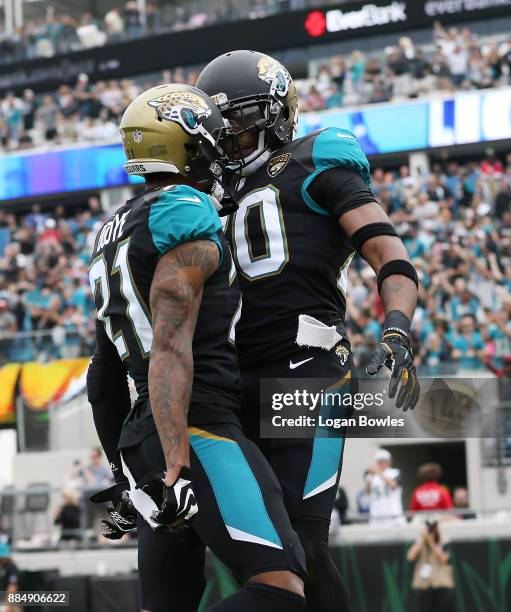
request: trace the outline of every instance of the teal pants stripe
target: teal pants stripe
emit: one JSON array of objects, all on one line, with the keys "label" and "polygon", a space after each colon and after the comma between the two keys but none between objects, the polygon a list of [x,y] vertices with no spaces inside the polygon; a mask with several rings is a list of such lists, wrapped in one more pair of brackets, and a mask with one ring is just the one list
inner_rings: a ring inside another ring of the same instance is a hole
[{"label": "teal pants stripe", "polygon": [[233,441],[191,434],[190,439],[191,445],[207,475],[214,492],[222,518],[226,526],[253,536],[258,539],[269,542],[278,547],[282,546],[280,538],[268,514],[258,482],[240,447],[237,442]]},{"label": "teal pants stripe", "polygon": [[[341,468],[341,460],[344,443],[344,437],[340,436],[338,431],[333,431],[333,436],[327,427],[317,427],[315,435],[311,460],[303,493],[304,499],[316,490],[320,492],[334,485],[338,472]],[[337,390],[334,386],[326,396],[327,400],[319,410],[322,417],[338,417],[342,418],[346,416],[346,410],[342,403],[343,393],[349,392],[350,387],[341,385]],[[341,400],[335,403],[336,398]]]}]

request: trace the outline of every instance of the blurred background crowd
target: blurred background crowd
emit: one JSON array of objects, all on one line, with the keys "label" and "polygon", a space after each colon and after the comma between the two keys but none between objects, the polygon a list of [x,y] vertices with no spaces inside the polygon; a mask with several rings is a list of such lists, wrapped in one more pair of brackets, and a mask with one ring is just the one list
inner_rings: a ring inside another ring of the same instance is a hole
[{"label": "blurred background crowd", "polygon": [[[402,166],[397,173],[375,169],[372,178],[372,187],[377,199],[389,213],[398,232],[403,238],[411,258],[419,274],[421,284],[418,307],[414,319],[414,331],[417,348],[416,360],[423,368],[423,372],[438,373],[438,364],[445,363],[467,370],[488,367],[493,370],[502,370],[506,356],[511,356],[511,225],[511,155],[501,162],[490,149],[481,162],[459,162],[435,163],[427,176],[411,175],[408,166]],[[383,313],[378,296],[374,289],[372,273],[358,258],[350,270],[348,321],[354,346],[363,346],[371,336],[373,347],[379,337]]]},{"label": "blurred background crowd", "polygon": [[252,2],[228,0],[192,0],[185,3],[167,2],[163,0],[148,0],[142,12],[136,0],[129,0],[125,3],[106,2],[96,8],[95,15],[76,6],[66,6],[67,12],[57,10],[52,4],[44,3],[44,14],[35,15],[11,34],[6,34],[0,22],[0,63],[5,64],[77,51],[163,33],[197,29],[210,25],[245,19],[257,19],[281,12],[315,6],[333,4],[335,0],[258,0]]},{"label": "blurred background crowd", "polygon": [[92,249],[96,230],[102,216],[97,198],[90,198],[89,209],[69,216],[63,206],[52,211],[51,215],[42,211],[41,206],[36,203],[28,215],[20,217],[0,211],[0,362],[37,360],[46,361],[54,358],[75,357],[90,354],[92,348],[91,325],[92,305],[87,273],[89,256]]},{"label": "blurred background crowd", "polygon": [[[345,56],[338,55],[308,63],[308,78],[297,80],[301,112],[346,106],[415,98],[434,92],[450,92],[509,85],[511,81],[511,40],[508,35],[485,37],[480,38],[467,27],[445,29],[437,22],[432,31],[432,42],[425,45],[415,45],[410,37],[400,37],[396,45],[372,53],[355,50]],[[35,94],[27,88],[20,97],[8,92],[0,102],[0,147],[8,151],[36,146],[115,139],[117,135],[117,123],[126,105],[143,89],[165,82],[183,82],[194,84],[200,67],[168,69],[162,73],[138,77],[132,80],[90,82],[86,74],[81,74],[74,86],[62,85],[56,92]]]},{"label": "blurred background crowd", "polygon": [[[375,197],[389,213],[399,233],[403,238],[421,279],[420,299],[414,322],[418,363],[434,372],[438,366],[449,364],[455,369],[502,369],[504,357],[511,356],[511,155],[501,160],[489,150],[481,162],[435,164],[428,175],[412,175],[405,164],[396,173],[376,168],[371,176]],[[60,206],[48,213],[35,203],[30,213],[22,216],[0,210],[0,354],[4,361],[70,357],[91,354],[92,305],[87,275],[87,265],[95,234],[103,216],[99,199],[90,197],[87,208],[78,212]],[[380,336],[383,309],[375,289],[373,273],[360,258],[356,258],[349,269],[348,322],[352,344],[362,365]]]},{"label": "blurred background crowd", "polygon": [[467,27],[460,28],[452,27],[446,29],[438,21],[433,26],[431,43],[416,46],[409,36],[401,36],[396,44],[377,52],[365,53],[357,49],[344,57],[335,55],[324,62],[316,62],[309,78],[299,84],[302,111],[381,102],[419,97],[436,91],[451,92],[458,90],[470,90],[509,84],[511,71],[511,39],[506,35],[480,38]]}]

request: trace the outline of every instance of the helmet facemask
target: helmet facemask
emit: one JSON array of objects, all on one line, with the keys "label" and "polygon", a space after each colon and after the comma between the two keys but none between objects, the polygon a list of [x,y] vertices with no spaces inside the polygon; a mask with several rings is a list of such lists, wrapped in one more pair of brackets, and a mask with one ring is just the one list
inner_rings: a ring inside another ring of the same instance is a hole
[{"label": "helmet facemask", "polygon": [[243,175],[251,174],[264,164],[270,156],[272,151],[292,140],[296,122],[296,117],[289,117],[290,110],[285,102],[289,87],[289,83],[285,75],[280,72],[272,79],[269,93],[256,95],[232,100],[222,99],[222,94],[213,97],[227,122],[218,142],[229,161],[228,168],[233,171],[238,171]]},{"label": "helmet facemask", "polygon": [[188,155],[187,165],[185,167],[186,175],[198,184],[208,187],[216,180],[221,182],[224,167],[227,165],[228,161],[224,156],[221,148],[218,143],[218,136],[217,138],[202,127],[201,131],[192,137],[192,142],[185,143],[184,145]]},{"label": "helmet facemask", "polygon": [[[188,162],[185,168],[188,176],[212,195],[220,216],[229,214],[235,210],[237,206],[228,188],[223,186],[225,171],[229,164],[229,158],[225,155],[219,142],[224,128],[215,128],[211,134],[203,127],[193,138],[193,142],[185,144],[188,155]],[[223,202],[226,191],[228,195]]]}]

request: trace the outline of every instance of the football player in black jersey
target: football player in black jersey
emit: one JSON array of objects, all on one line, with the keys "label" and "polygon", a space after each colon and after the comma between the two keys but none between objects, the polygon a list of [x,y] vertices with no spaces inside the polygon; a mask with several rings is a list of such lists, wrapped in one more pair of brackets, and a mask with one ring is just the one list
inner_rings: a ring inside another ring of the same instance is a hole
[{"label": "football player in black jersey", "polygon": [[[228,337],[236,305],[229,283],[231,259],[213,199],[204,192],[216,157],[215,136],[225,123],[219,111],[205,93],[186,85],[163,85],[144,92],[126,109],[121,122],[121,134],[128,161],[125,166],[128,173],[145,176],[146,191],[119,208],[98,232],[88,273],[97,308],[96,334],[97,346],[88,374],[88,392],[98,433],[118,483],[110,490],[96,496],[96,500],[110,499],[115,505],[104,525],[108,537],[117,538],[134,526],[134,506],[137,516],[142,609],[157,612],[168,610],[190,612],[198,607],[203,588],[204,547],[197,536],[234,571],[244,588],[211,608],[218,611],[301,610],[304,604],[303,593],[304,554],[298,538],[290,524],[276,477],[259,449],[242,434],[236,412],[239,407],[239,371],[235,351]],[[162,527],[191,523],[193,528],[176,533],[162,532]],[[137,398],[131,407],[127,373],[134,380]]]},{"label": "football player in black jersey", "polygon": [[[236,328],[236,340],[241,368],[244,425],[248,434],[256,441],[259,434],[259,383],[262,378],[329,378],[343,381],[354,391],[350,348],[344,324],[348,265],[356,251],[373,267],[386,314],[382,338],[366,371],[374,376],[385,364],[391,371],[389,394],[403,410],[414,408],[420,393],[410,343],[410,326],[416,304],[417,278],[404,246],[371,191],[369,163],[356,137],[346,129],[329,127],[293,141],[297,120],[297,93],[288,70],[272,57],[253,51],[233,51],[211,61],[198,76],[197,85],[212,97],[228,122],[219,143],[230,158],[232,170],[242,174],[234,198],[238,206],[231,216],[227,229],[242,295],[241,315]],[[317,437],[305,440],[258,440],[283,486],[285,505],[307,555],[306,609],[312,612],[339,612],[350,607],[342,580],[329,554],[328,537],[330,518],[341,470],[344,438]]]}]

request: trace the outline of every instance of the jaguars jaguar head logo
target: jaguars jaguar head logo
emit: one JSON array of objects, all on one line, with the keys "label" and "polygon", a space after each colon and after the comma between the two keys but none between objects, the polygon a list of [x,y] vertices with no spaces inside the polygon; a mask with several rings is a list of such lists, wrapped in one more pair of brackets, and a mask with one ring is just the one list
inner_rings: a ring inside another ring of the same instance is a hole
[{"label": "jaguars jaguar head logo", "polygon": [[292,80],[290,74],[284,66],[269,56],[264,56],[259,59],[257,66],[258,74],[260,79],[270,84],[271,86],[270,94],[282,97],[286,96],[288,92],[290,84]]},{"label": "jaguars jaguar head logo", "polygon": [[163,120],[172,121],[178,123],[187,131],[191,133],[195,133],[206,118],[207,119],[211,114],[211,110],[206,102],[198,95],[192,92],[180,91],[176,92],[168,93],[148,101],[148,105],[155,109],[158,116]]},{"label": "jaguars jaguar head logo", "polygon": [[267,168],[268,175],[273,178],[280,174],[287,164],[291,156],[291,153],[285,153],[272,158],[268,163]]}]

